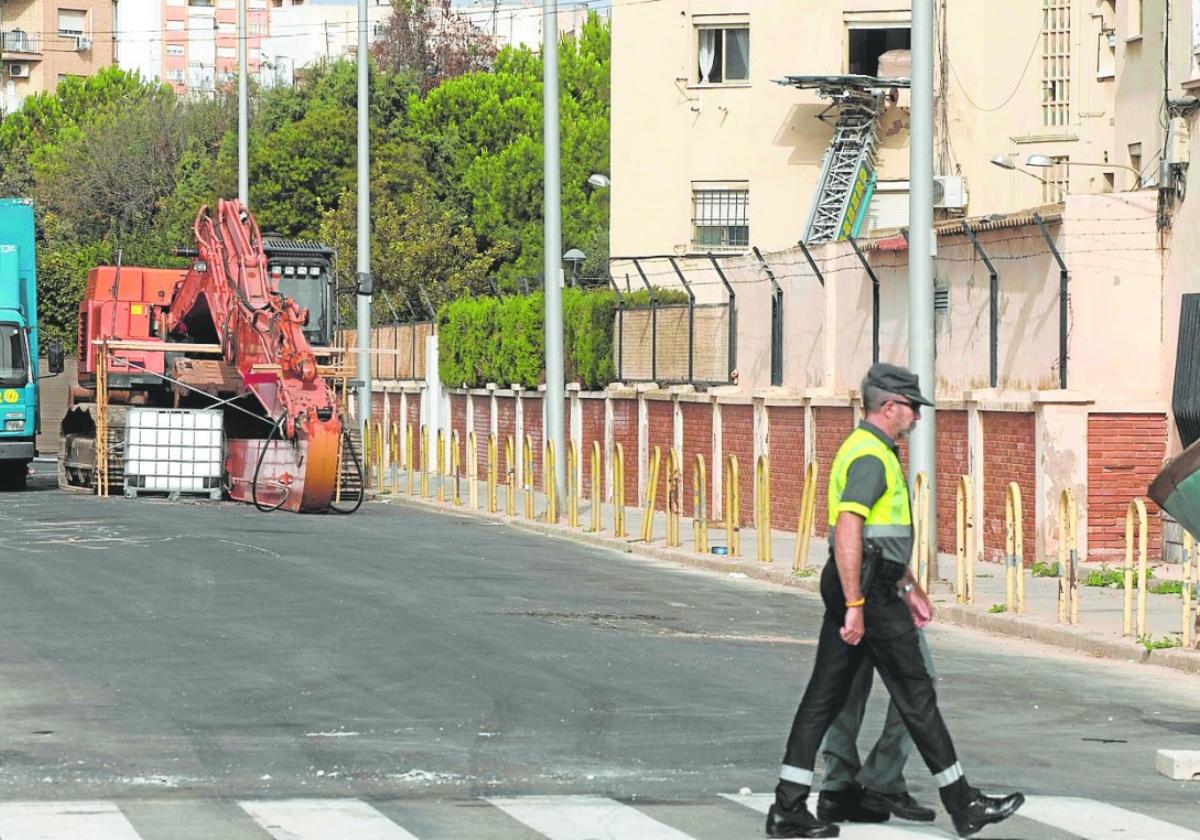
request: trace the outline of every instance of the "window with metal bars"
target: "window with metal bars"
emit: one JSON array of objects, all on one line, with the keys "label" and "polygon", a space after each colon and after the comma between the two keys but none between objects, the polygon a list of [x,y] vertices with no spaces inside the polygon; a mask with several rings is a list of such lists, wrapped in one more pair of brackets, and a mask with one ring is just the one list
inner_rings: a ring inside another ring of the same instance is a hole
[{"label": "window with metal bars", "polygon": [[748,215],[749,189],[723,189],[693,188],[693,245],[699,250],[719,248],[743,248],[749,246],[749,219]]},{"label": "window with metal bars", "polygon": [[1056,203],[1064,201],[1069,189],[1069,156],[1051,156],[1052,166],[1045,169],[1044,182],[1042,188],[1042,197],[1043,203]]},{"label": "window with metal bars", "polygon": [[1043,98],[1042,107],[1043,125],[1053,127],[1068,125],[1070,116],[1069,100],[1070,92],[1070,30],[1071,0],[1043,0],[1042,65],[1042,78]]}]

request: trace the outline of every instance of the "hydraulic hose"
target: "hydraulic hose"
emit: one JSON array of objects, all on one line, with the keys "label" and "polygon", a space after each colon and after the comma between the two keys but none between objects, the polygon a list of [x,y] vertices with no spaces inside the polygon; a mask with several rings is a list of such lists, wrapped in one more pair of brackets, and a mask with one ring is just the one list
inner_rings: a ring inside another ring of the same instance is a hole
[{"label": "hydraulic hose", "polygon": [[356,512],[361,506],[364,500],[366,491],[364,474],[362,465],[349,437],[347,429],[343,423],[342,434],[342,444],[349,442],[349,450],[358,476],[360,489],[358,497],[352,508],[347,509],[339,508],[331,501],[329,507],[330,511],[337,514],[347,515]]},{"label": "hydraulic hose", "polygon": [[291,489],[282,485],[283,495],[280,501],[272,507],[259,504],[257,491],[260,471],[271,444],[275,437],[276,433],[282,429],[285,417],[281,416],[279,420],[273,425],[271,431],[266,439],[258,457],[251,485],[252,501],[257,510],[261,512],[273,512],[279,510],[287,500]]}]

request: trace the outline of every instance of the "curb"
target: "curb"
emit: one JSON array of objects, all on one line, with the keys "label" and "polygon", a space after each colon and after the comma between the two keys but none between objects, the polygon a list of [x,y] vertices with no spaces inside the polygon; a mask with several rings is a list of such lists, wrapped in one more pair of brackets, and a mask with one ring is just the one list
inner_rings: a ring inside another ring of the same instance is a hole
[{"label": "curb", "polygon": [[[818,576],[797,577],[749,560],[697,554],[690,551],[646,544],[639,538],[619,538],[583,531],[572,531],[562,526],[459,506],[450,506],[433,500],[403,496],[387,496],[385,503],[451,515],[462,515],[506,524],[529,532],[601,548],[647,557],[681,566],[728,574],[740,574],[746,577],[792,588],[815,595],[819,592]],[[1148,650],[1142,645],[1127,639],[1110,637],[1063,625],[1050,625],[1004,613],[992,614],[953,603],[938,602],[936,607],[938,622],[976,629],[992,634],[1027,639],[1097,658],[1167,667],[1189,674],[1200,675],[1200,654],[1176,648]]]}]

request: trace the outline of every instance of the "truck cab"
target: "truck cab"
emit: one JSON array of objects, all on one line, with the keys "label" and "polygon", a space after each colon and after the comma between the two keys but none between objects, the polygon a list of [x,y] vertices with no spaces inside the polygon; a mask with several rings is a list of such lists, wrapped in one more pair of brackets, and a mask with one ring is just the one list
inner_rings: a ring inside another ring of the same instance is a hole
[{"label": "truck cab", "polygon": [[33,208],[29,201],[20,199],[0,199],[0,489],[20,489],[24,487],[29,462],[36,456],[36,438],[38,427],[37,354],[38,346],[34,250]]}]

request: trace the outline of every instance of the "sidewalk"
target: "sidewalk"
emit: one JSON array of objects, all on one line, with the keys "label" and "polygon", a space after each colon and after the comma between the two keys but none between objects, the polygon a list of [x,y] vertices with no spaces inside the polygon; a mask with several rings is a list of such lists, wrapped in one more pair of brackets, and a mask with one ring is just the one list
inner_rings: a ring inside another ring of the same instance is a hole
[{"label": "sidewalk", "polygon": [[[535,519],[525,518],[525,493],[515,492],[514,516],[505,514],[505,486],[497,487],[498,514],[486,512],[486,482],[477,482],[479,508],[469,506],[468,480],[460,478],[461,505],[454,506],[452,482],[446,481],[446,502],[437,502],[438,477],[429,475],[429,497],[421,497],[418,473],[413,497],[408,494],[407,472],[399,472],[399,494],[381,493],[378,500],[504,521],[537,532],[704,569],[768,581],[816,593],[819,574],[827,558],[828,542],[814,537],[809,544],[807,569],[797,574],[792,571],[796,539],[794,531],[771,530],[771,562],[758,561],[756,528],[740,529],[740,557],[710,553],[713,547],[727,545],[727,532],[721,523],[709,525],[710,554],[695,553],[692,520],[684,518],[680,524],[681,547],[666,547],[666,517],[662,510],[654,512],[652,537],[648,542],[641,539],[644,511],[631,506],[625,509],[626,537],[613,537],[613,505],[601,504],[601,532],[589,532],[592,518],[590,501],[580,500],[579,529],[567,528],[565,503],[560,501],[560,523],[554,526],[546,522],[546,497],[540,492],[534,492]],[[1179,647],[1152,649],[1131,637],[1122,636],[1124,593],[1121,589],[1079,586],[1079,623],[1075,626],[1058,623],[1058,578],[1025,576],[1025,612],[1019,615],[999,609],[1005,606],[1005,568],[999,563],[975,563],[975,604],[957,604],[953,591],[956,558],[951,554],[938,554],[938,570],[943,580],[930,586],[937,621],[977,628],[989,632],[1026,638],[1097,657],[1154,664],[1200,675],[1200,647],[1186,650]],[[1182,596],[1146,593],[1146,637],[1153,640],[1172,639],[1178,644],[1182,625]],[[1082,564],[1080,582],[1100,563]],[[1133,600],[1134,634],[1137,622],[1137,591]],[[1172,574],[1160,572],[1153,582]]]}]

